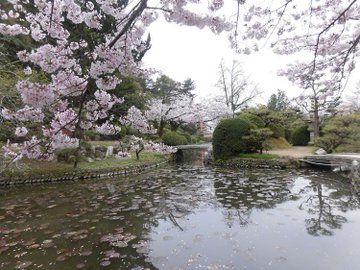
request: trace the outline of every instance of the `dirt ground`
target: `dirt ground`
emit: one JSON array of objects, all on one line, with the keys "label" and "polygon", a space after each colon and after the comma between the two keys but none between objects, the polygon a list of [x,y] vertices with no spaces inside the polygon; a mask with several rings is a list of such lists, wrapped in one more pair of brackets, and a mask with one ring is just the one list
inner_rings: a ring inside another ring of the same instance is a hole
[{"label": "dirt ground", "polygon": [[309,155],[311,155],[313,154],[313,150],[314,148],[310,146],[295,146],[287,149],[283,149],[267,151],[269,152],[267,153],[274,154],[281,156],[287,156],[299,158]]}]

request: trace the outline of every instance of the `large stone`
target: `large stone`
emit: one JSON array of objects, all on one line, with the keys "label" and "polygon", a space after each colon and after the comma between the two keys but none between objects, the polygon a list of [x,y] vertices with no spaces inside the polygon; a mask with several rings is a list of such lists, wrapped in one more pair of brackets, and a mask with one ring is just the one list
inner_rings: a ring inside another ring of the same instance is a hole
[{"label": "large stone", "polygon": [[316,156],[317,155],[325,155],[328,153],[323,149],[321,148],[315,151]]},{"label": "large stone", "polygon": [[114,154],[114,147],[112,146],[108,146],[107,149],[105,157],[106,156],[107,157],[115,155]]}]

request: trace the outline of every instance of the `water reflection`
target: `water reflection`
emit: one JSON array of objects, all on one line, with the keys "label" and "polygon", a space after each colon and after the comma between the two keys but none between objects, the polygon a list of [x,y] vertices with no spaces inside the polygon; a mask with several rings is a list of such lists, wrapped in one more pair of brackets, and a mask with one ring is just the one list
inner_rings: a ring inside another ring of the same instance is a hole
[{"label": "water reflection", "polygon": [[356,269],[360,263],[359,232],[360,215],[358,198],[352,193],[348,185],[336,182],[336,177],[326,172],[302,172],[259,170],[229,170],[204,167],[200,161],[203,154],[192,153],[195,163],[173,164],[137,177],[63,184],[25,187],[1,190],[0,219],[0,269],[26,268],[33,269],[96,269],[105,267],[109,269],[312,269]]},{"label": "water reflection", "polygon": [[[251,214],[253,208],[261,209],[272,208],[276,205],[286,200],[295,199],[290,190],[293,181],[287,175],[280,171],[278,172],[264,170],[261,172],[251,171],[241,172],[243,173],[227,171],[223,173],[217,173],[214,182],[215,193],[217,200],[221,203],[227,223],[230,227],[237,220],[240,225],[245,225],[249,223]],[[268,176],[270,172],[271,177]]]},{"label": "water reflection", "polygon": [[305,200],[300,204],[299,209],[307,211],[311,216],[305,220],[306,228],[308,233],[315,236],[324,235],[333,236],[335,229],[341,229],[343,224],[348,221],[344,214],[349,210],[353,210],[359,208],[359,198],[347,189],[343,189],[339,187],[336,189],[330,187],[323,183],[316,181],[312,181],[306,188],[310,190],[307,193],[309,194],[305,196]]}]

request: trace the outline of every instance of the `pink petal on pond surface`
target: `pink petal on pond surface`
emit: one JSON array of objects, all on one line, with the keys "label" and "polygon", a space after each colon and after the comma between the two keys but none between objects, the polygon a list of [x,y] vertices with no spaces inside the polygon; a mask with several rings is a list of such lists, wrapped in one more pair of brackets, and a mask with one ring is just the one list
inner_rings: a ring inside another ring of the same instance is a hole
[{"label": "pink petal on pond surface", "polygon": [[8,250],[10,248],[6,246],[3,247],[0,247],[0,254]]},{"label": "pink petal on pond surface", "polygon": [[79,254],[82,256],[88,256],[92,254],[92,251],[88,250],[84,250],[86,251],[83,251]]},{"label": "pink petal on pond surface", "polygon": [[34,244],[27,247],[29,249],[35,249],[40,247],[40,245],[38,244]]},{"label": "pink petal on pond surface", "polygon": [[53,240],[49,239],[48,240],[44,240],[41,246],[44,248],[48,248],[53,246],[54,245]]},{"label": "pink petal on pond surface", "polygon": [[111,258],[119,258],[120,256],[120,254],[116,252],[114,251],[116,250],[107,250],[109,251],[105,251],[104,254],[106,257]]},{"label": "pink petal on pond surface", "polygon": [[84,263],[80,263],[76,265],[76,268],[79,269],[84,268],[86,265]]},{"label": "pink petal on pond surface", "polygon": [[112,263],[109,261],[103,261],[100,263],[100,267],[101,266],[105,267],[110,265]]},{"label": "pink petal on pond surface", "polygon": [[32,262],[28,261],[24,261],[26,262],[18,262],[15,267],[15,269],[24,269],[30,266],[31,264],[32,266]]},{"label": "pink petal on pond surface", "polygon": [[61,255],[57,257],[56,261],[62,262],[63,261],[67,260],[69,257],[65,255]]}]

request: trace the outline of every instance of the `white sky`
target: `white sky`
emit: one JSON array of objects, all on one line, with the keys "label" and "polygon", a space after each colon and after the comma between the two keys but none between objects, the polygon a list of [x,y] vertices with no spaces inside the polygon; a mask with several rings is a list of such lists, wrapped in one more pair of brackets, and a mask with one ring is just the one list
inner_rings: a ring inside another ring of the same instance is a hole
[{"label": "white sky", "polygon": [[[285,78],[277,76],[277,71],[282,68],[285,68],[286,64],[294,61],[294,57],[282,56],[273,53],[268,49],[264,49],[257,53],[248,56],[236,54],[230,47],[230,43],[227,38],[227,33],[219,35],[215,35],[208,29],[199,29],[195,27],[181,26],[174,23],[167,23],[163,19],[159,19],[150,27],[150,31],[152,39],[152,48],[148,51],[143,60],[146,67],[154,68],[178,81],[182,81],[189,77],[196,82],[196,94],[203,97],[221,94],[215,85],[218,79],[218,67],[223,57],[227,63],[231,64],[232,60],[236,59],[243,63],[243,67],[246,72],[257,85],[262,93],[256,103],[266,103],[270,95],[278,89],[284,90],[289,97],[295,97],[301,93],[301,89],[294,85]],[[356,74],[360,73],[359,68],[352,74],[347,87],[348,91],[354,89],[356,83],[360,78]]]}]

